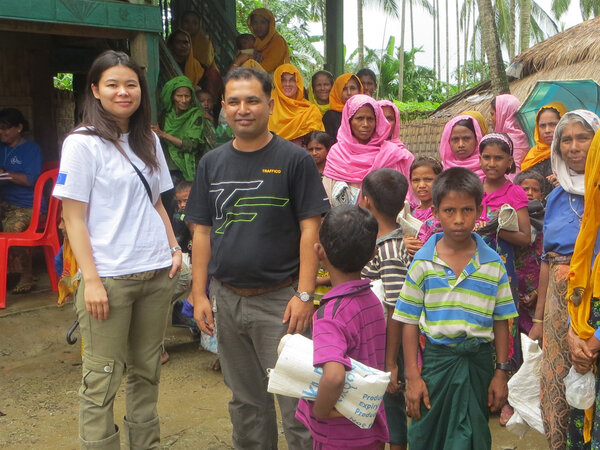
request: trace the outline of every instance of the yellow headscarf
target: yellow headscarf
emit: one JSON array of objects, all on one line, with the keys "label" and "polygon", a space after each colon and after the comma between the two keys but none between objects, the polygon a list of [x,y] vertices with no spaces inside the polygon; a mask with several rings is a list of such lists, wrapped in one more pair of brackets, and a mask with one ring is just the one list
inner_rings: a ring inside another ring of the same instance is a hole
[{"label": "yellow headscarf", "polygon": [[[305,135],[313,131],[324,131],[322,117],[317,107],[303,97],[304,91],[302,76],[296,67],[291,64],[283,64],[276,69],[273,76],[274,88],[272,92],[272,97],[274,101],[274,105],[273,112],[269,119],[269,130],[274,132],[283,138],[288,140],[292,140]],[[282,88],[282,82],[281,78],[284,73],[289,73],[295,75],[296,84],[298,88],[295,100],[284,95]]]},{"label": "yellow headscarf", "polygon": [[363,90],[362,84],[359,79],[355,74],[351,73],[346,73],[337,77],[334,83],[329,95],[329,99],[330,109],[335,111],[342,112],[344,105],[342,98],[342,93],[343,89],[351,78],[353,77],[357,80],[361,94]]},{"label": "yellow headscarf", "polygon": [[319,104],[315,96],[312,86],[310,86],[308,92],[308,100],[318,108],[322,115],[324,115],[330,108],[330,103],[325,104],[323,105]]},{"label": "yellow headscarf", "polygon": [[[261,65],[268,73],[272,73],[280,64],[289,63],[289,50],[286,40],[275,30],[275,19],[273,13],[269,10],[265,8],[259,8],[252,11],[248,17],[247,22],[248,27],[255,36],[255,41],[254,48],[261,53],[262,58]],[[251,25],[251,17],[257,15],[269,21],[269,30],[267,34],[264,38],[259,38],[254,32]]]},{"label": "yellow headscarf", "polygon": [[194,86],[197,85],[202,78],[204,74],[204,69],[197,59],[195,59],[191,36],[185,30],[179,29],[172,32],[167,41],[167,45],[170,46],[171,42],[174,38],[176,34],[185,34],[189,39],[191,48],[185,64],[184,75],[189,78]]},{"label": "yellow headscarf", "polygon": [[489,133],[488,125],[487,121],[483,115],[478,111],[474,110],[468,110],[470,111],[465,111],[460,114],[461,115],[467,115],[478,121],[481,131],[483,137],[484,136]]},{"label": "yellow headscarf", "polygon": [[538,130],[539,117],[542,111],[546,109],[552,109],[558,112],[560,119],[567,111],[566,107],[560,102],[552,102],[540,108],[536,114],[534,138],[535,139],[536,145],[531,148],[525,157],[521,164],[521,170],[524,171],[551,157],[551,146],[542,140]]},{"label": "yellow headscarf", "polygon": [[[600,298],[600,254],[596,258],[592,268],[592,261],[594,246],[600,226],[600,190],[598,186],[600,182],[600,130],[597,131],[588,151],[585,169],[585,184],[584,211],[580,229],[570,263],[567,294],[569,316],[571,320],[571,326],[575,332],[581,339],[586,340],[594,335],[595,330],[588,322],[590,315],[592,297]],[[584,440],[587,444],[591,439],[591,429],[593,414],[593,407],[585,411],[584,430]]]}]

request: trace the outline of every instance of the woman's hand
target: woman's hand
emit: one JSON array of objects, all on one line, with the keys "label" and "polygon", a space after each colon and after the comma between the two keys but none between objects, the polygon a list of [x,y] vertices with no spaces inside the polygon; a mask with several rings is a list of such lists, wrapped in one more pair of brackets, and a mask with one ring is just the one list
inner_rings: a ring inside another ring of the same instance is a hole
[{"label": "woman's hand", "polygon": [[543,324],[541,323],[533,323],[533,325],[528,335],[531,340],[537,341],[540,345],[541,347],[542,343],[543,329]]},{"label": "woman's hand", "polygon": [[162,131],[158,125],[151,125],[151,129],[159,138],[163,139],[166,137],[166,133]]},{"label": "woman's hand", "polygon": [[169,272],[169,278],[172,278],[181,270],[182,266],[182,252],[181,250],[177,250],[172,256],[172,264],[171,268]]},{"label": "woman's hand", "polygon": [[572,364],[578,373],[585,374],[590,371],[597,355],[589,350],[587,343],[577,335],[571,327],[569,327],[567,335],[567,340],[571,354]]},{"label": "woman's hand", "polygon": [[108,319],[109,315],[109,306],[107,294],[103,284],[99,278],[84,282],[84,300],[87,313],[95,319],[100,321]]}]

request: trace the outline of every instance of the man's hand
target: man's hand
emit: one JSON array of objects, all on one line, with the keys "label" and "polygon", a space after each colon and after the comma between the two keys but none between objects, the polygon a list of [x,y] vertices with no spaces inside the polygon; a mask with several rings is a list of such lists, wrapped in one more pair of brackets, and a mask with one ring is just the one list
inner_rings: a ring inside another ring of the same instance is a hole
[{"label": "man's hand", "polygon": [[488,389],[488,406],[492,412],[500,410],[507,402],[508,392],[507,382],[508,376],[506,372],[502,370],[496,370]]},{"label": "man's hand", "polygon": [[214,325],[214,319],[210,301],[206,295],[192,295],[191,298],[194,309],[194,318],[201,331],[211,336],[213,335]]},{"label": "man's hand", "polygon": [[303,302],[303,301],[294,295],[289,301],[285,310],[282,323],[289,323],[287,334],[302,333],[306,330],[310,322],[314,309],[314,305],[312,301]]},{"label": "man's hand", "polygon": [[407,414],[410,417],[414,419],[420,419],[421,415],[420,411],[421,399],[423,400],[423,403],[427,409],[431,409],[431,406],[427,388],[424,381],[420,376],[418,378],[406,381],[406,391],[405,395]]}]

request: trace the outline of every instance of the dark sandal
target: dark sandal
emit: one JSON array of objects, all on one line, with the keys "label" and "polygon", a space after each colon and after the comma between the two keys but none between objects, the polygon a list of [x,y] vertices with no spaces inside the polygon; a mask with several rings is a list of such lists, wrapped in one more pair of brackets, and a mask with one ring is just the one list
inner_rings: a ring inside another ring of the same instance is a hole
[{"label": "dark sandal", "polygon": [[24,294],[28,293],[32,290],[33,286],[33,282],[26,282],[24,283],[19,283],[11,290],[12,294]]}]

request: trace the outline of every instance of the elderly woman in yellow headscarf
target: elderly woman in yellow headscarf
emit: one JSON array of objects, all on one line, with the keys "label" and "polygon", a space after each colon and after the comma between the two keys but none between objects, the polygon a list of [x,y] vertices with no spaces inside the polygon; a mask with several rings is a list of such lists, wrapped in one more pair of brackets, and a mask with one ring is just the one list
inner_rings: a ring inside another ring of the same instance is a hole
[{"label": "elderly woman in yellow headscarf", "polygon": [[[555,129],[561,118],[567,111],[565,106],[559,102],[553,102],[541,107],[536,116],[534,137],[536,144],[529,150],[521,164],[521,170],[532,170],[540,174],[545,179],[551,176],[554,178],[550,160],[552,143]],[[548,180],[541,188],[545,196],[552,190],[553,186]]]},{"label": "elderly woman in yellow headscarf", "polygon": [[302,77],[297,68],[291,64],[283,64],[276,69],[273,76],[274,88],[272,92],[272,98],[274,102],[273,111],[269,119],[269,130],[274,132],[281,137],[301,145],[304,137],[313,131],[324,131],[320,110],[313,104],[303,97],[304,89]]},{"label": "elderly woman in yellow headscarf", "polygon": [[363,93],[363,87],[358,77],[352,73],[346,73],[337,77],[329,94],[329,104],[330,108],[323,116],[323,123],[326,131],[335,143],[337,140],[337,132],[340,127],[342,118],[342,113],[344,106],[348,99],[354,95]]},{"label": "elderly woman in yellow headscarf", "polygon": [[[589,149],[585,168],[584,183],[585,194],[584,211],[579,232],[571,260],[567,295],[570,320],[569,340],[572,362],[577,372],[585,374],[598,364],[596,356],[600,351],[600,259],[598,255],[600,244],[600,190],[598,186],[600,182],[600,131],[597,131]],[[568,430],[571,442],[578,443],[594,441],[592,448],[597,448],[597,444],[600,440],[600,431],[598,427],[600,420],[600,412],[597,407],[600,403],[600,391],[596,389],[594,405],[585,412],[584,420],[582,422],[583,410],[571,409],[571,425]],[[600,371],[596,370],[596,380],[600,375]],[[583,422],[583,428],[576,426]]]},{"label": "elderly woman in yellow headscarf", "polygon": [[276,68],[282,64],[289,62],[289,51],[287,43],[283,37],[275,30],[275,19],[273,14],[270,10],[263,8],[259,8],[252,11],[247,20],[248,26],[251,32],[255,35],[256,39],[254,46],[255,50],[261,54],[261,59],[260,63],[267,73],[273,73]]}]

